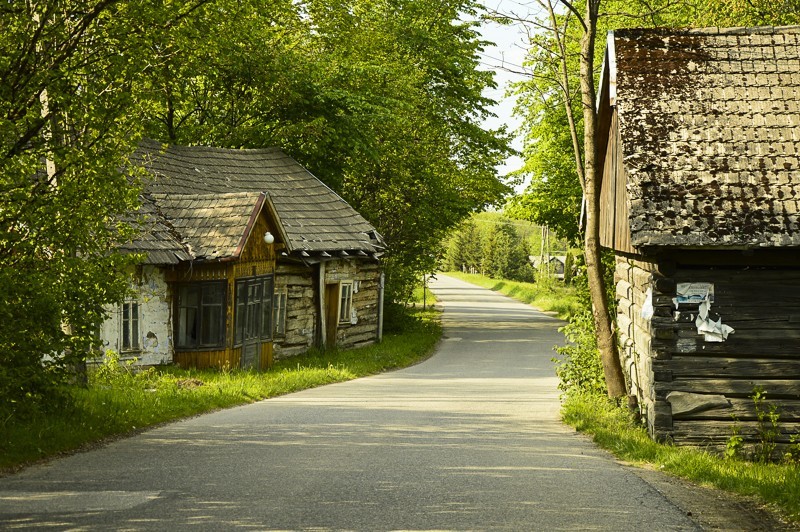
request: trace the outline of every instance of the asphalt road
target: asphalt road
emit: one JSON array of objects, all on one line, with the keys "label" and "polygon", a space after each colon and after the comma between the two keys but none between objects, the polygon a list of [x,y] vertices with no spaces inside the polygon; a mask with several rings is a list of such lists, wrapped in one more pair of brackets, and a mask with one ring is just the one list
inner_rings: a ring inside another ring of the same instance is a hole
[{"label": "asphalt road", "polygon": [[444,305],[445,338],[435,356],[414,368],[320,388],[171,424],[91,451],[29,468],[19,474],[0,479],[0,528],[81,529],[224,530],[236,528],[274,530],[698,530],[694,523],[653,488],[558,420],[558,394],[552,365],[553,345],[564,341],[557,329],[562,323],[522,304],[465,283],[442,276],[432,284]]}]

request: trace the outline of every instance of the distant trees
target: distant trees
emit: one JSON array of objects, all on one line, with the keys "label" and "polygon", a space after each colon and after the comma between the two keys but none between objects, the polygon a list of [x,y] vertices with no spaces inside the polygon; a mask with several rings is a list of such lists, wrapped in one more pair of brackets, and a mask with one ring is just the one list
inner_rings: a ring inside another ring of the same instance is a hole
[{"label": "distant trees", "polygon": [[463,271],[480,273],[493,278],[532,282],[534,278],[534,270],[529,260],[530,250],[529,240],[515,229],[510,220],[499,216],[487,217],[477,221],[473,218],[469,219],[453,232],[447,241],[443,267],[450,271]]}]

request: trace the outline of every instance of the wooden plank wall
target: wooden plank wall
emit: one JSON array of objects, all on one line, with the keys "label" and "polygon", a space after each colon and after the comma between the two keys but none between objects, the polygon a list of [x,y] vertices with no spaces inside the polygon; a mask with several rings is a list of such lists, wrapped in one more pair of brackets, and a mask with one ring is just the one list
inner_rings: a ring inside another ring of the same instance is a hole
[{"label": "wooden plank wall", "polygon": [[614,109],[610,122],[609,136],[604,161],[600,200],[600,241],[602,246],[626,253],[634,253],[631,243],[628,200],[626,185],[627,181],[621,142],[619,140],[617,113]]},{"label": "wooden plank wall", "polygon": [[354,293],[352,304],[356,312],[358,319],[356,324],[339,324],[337,332],[337,347],[342,348],[357,347],[373,343],[377,340],[378,300],[380,269],[377,261],[360,260],[350,260],[346,261],[331,261],[326,270],[326,282],[351,280],[358,281],[358,292]]},{"label": "wooden plank wall", "polygon": [[279,262],[276,269],[275,284],[275,291],[287,290],[286,327],[285,336],[274,338],[274,355],[276,359],[292,356],[303,353],[313,346],[316,332],[317,312],[317,302],[314,289],[312,268],[301,264]]},{"label": "wooden plank wall", "polygon": [[[758,412],[752,397],[757,386],[766,391],[766,401],[760,410],[767,413],[773,404],[779,411],[782,434],[778,443],[787,444],[791,435],[800,432],[800,268],[737,267],[677,267],[667,276],[659,272],[657,264],[629,259],[618,259],[617,276],[631,285],[618,284],[618,294],[627,292],[633,297],[620,299],[620,339],[627,348],[625,360],[634,359],[639,378],[651,379],[640,385],[641,398],[653,436],[672,440],[678,444],[698,445],[722,450],[733,432],[733,424],[737,423],[746,442],[757,443],[759,429]],[[714,301],[711,305],[712,317],[735,329],[724,343],[708,342],[697,331],[691,307],[682,306],[679,316],[671,301],[679,282],[705,282],[714,284]],[[680,392],[698,407],[694,411],[673,412],[673,406],[668,398],[672,392]],[[655,314],[649,321],[641,318],[641,303],[648,287],[653,289]]]}]

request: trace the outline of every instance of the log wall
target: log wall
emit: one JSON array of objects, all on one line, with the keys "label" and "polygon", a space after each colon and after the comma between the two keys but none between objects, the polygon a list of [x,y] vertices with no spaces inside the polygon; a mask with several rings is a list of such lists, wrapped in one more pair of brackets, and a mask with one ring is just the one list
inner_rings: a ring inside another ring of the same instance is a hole
[{"label": "log wall", "polygon": [[356,323],[340,323],[338,327],[336,344],[337,348],[347,348],[358,347],[374,343],[377,338],[379,282],[380,271],[378,262],[361,260],[340,260],[329,262],[326,271],[326,282],[347,281],[354,281],[358,285],[354,289],[352,305],[357,317]]},{"label": "log wall", "polygon": [[292,356],[303,353],[313,346],[316,335],[317,313],[317,301],[315,294],[313,279],[313,271],[310,267],[300,264],[278,262],[275,279],[275,292],[286,291],[287,299],[285,334],[274,338],[274,355],[276,359]]},{"label": "log wall", "polygon": [[[800,267],[725,266],[723,261],[717,266],[688,266],[677,263],[659,263],[619,256],[616,269],[619,335],[623,364],[633,393],[637,395],[652,437],[677,443],[723,449],[737,423],[746,442],[759,442],[759,412],[766,413],[774,406],[780,414],[779,424],[782,433],[777,442],[787,444],[792,434],[800,433]],[[681,304],[676,310],[672,300],[679,282],[709,282],[715,287],[710,317],[735,329],[724,342],[709,342],[698,332],[696,324],[697,306]],[[641,313],[648,289],[652,290],[653,316],[647,320]],[[757,386],[766,391],[766,401],[757,408],[753,398]]]},{"label": "log wall", "polygon": [[[285,336],[274,338],[274,355],[276,359],[300,354],[312,347],[317,336],[319,302],[312,268],[301,264],[291,263],[279,263],[276,270],[275,291],[285,290],[287,294],[286,325]],[[376,342],[377,337],[378,313],[378,297],[380,270],[378,262],[352,259],[350,260],[331,260],[326,265],[325,282],[357,281],[358,290],[353,293],[353,307],[356,312],[357,320],[355,324],[340,324],[337,331],[337,347],[344,348],[356,347]]]}]

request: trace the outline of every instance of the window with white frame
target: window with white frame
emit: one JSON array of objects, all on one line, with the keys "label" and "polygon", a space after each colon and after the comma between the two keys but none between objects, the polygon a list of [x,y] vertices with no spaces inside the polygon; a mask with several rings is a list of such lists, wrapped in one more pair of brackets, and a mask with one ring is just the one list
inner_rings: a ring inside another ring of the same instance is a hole
[{"label": "window with white frame", "polygon": [[121,328],[120,335],[121,342],[120,351],[136,351],[140,349],[139,336],[139,315],[140,309],[137,301],[125,301],[121,307],[121,315],[120,324]]},{"label": "window with white frame", "polygon": [[274,335],[277,336],[284,336],[286,332],[286,310],[288,295],[287,288],[283,287],[284,288],[276,288],[276,289],[273,299],[273,313]]},{"label": "window with white frame", "polygon": [[352,281],[340,283],[340,295],[339,318],[339,323],[349,323],[351,319],[353,289],[353,285]]}]

